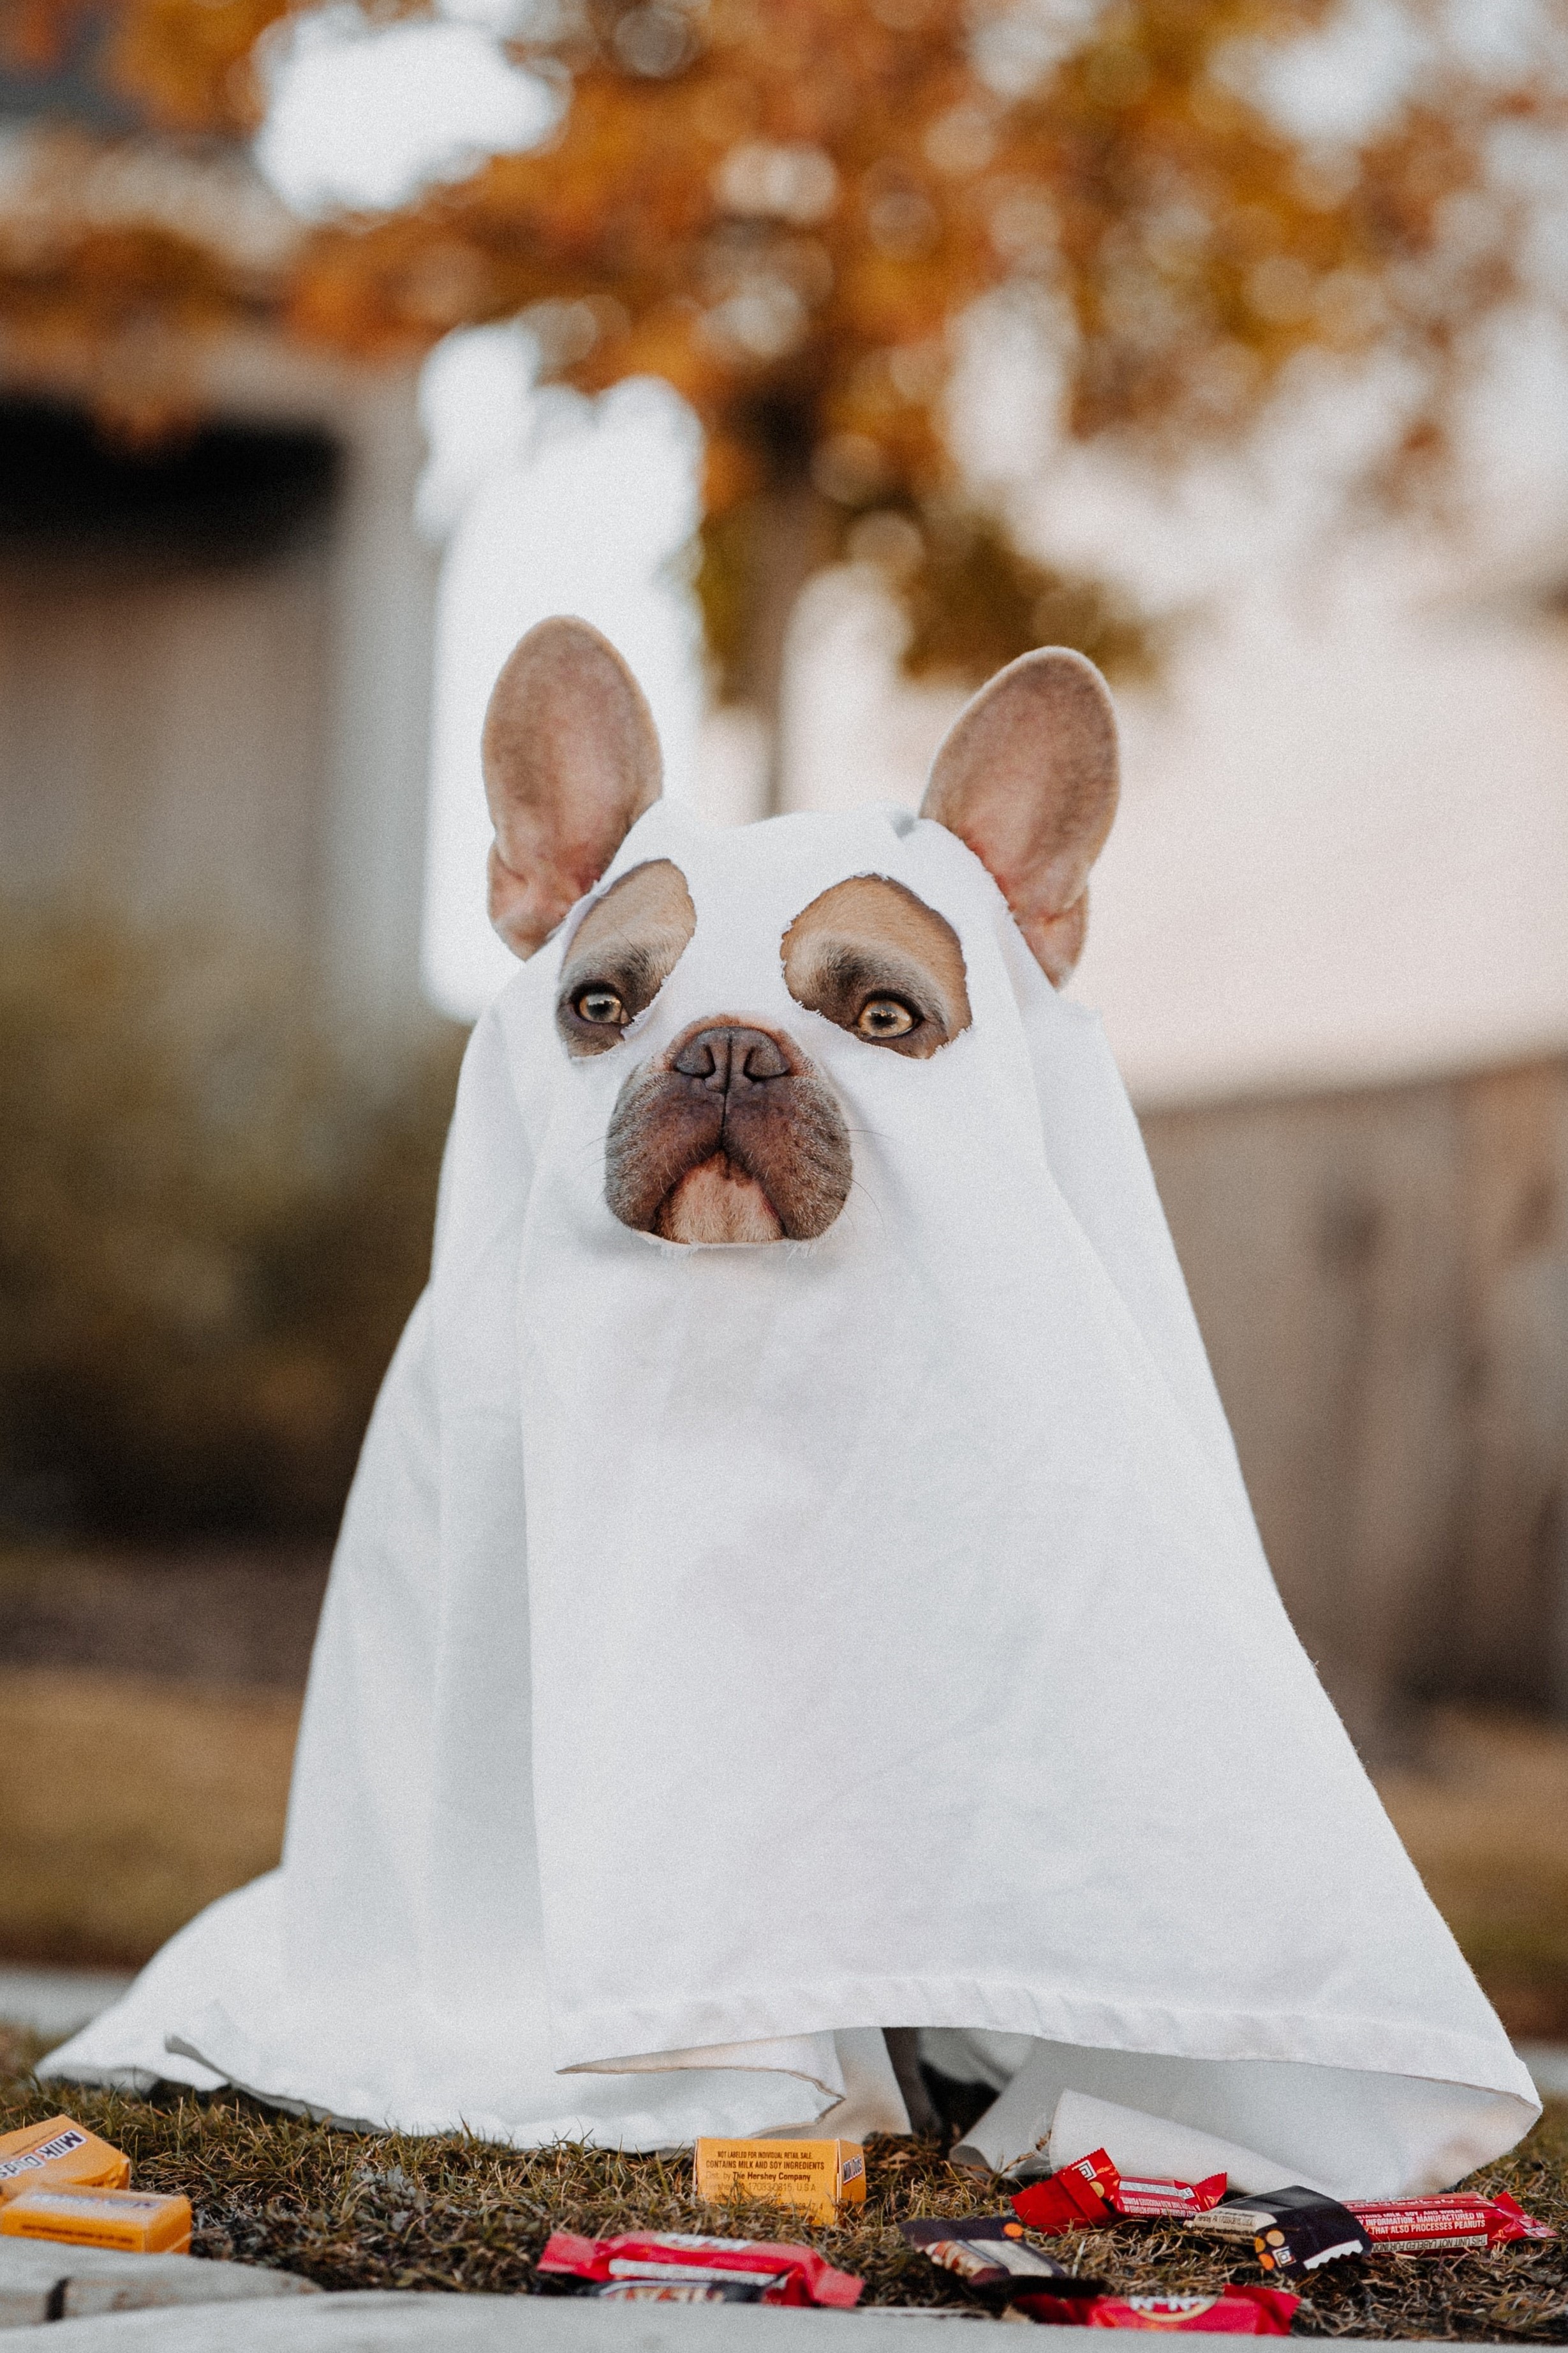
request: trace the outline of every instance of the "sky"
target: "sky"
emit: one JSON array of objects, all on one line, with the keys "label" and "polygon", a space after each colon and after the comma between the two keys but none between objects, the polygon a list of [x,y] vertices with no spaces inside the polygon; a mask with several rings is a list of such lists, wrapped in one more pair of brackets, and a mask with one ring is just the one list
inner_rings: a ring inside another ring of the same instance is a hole
[{"label": "sky", "polygon": [[[1568,1043],[1568,638],[1520,586],[1568,573],[1568,363],[1550,336],[1515,351],[1477,426],[1479,538],[1462,554],[1373,537],[1324,539],[1334,480],[1354,459],[1367,418],[1342,395],[1286,415],[1248,464],[1198,470],[1173,494],[1041,447],[1027,356],[992,333],[958,414],[965,461],[1045,547],[1125,579],[1150,603],[1187,616],[1169,672],[1156,693],[1121,697],[1126,782],[1122,811],[1095,886],[1089,947],[1074,990],[1100,1007],[1135,1095],[1146,1103],[1400,1076]],[[448,337],[426,368],[422,403],[430,448],[419,520],[444,549],[437,650],[424,970],[433,1001],[469,1018],[513,968],[484,921],[482,871],[489,836],[477,756],[480,720],[493,677],[521,630],[553,610],[582,613],[619,645],[649,693],[665,748],[667,788],[721,823],[754,813],[761,746],[742,718],[710,712],[681,551],[697,520],[694,421],[663,386],[628,384],[595,402],[535,384],[532,343],[522,329],[497,326]],[[550,125],[554,100],[495,46],[514,0],[453,0],[440,22],[372,27],[347,5],[305,17],[277,60],[258,160],[299,210],[398,202],[421,182],[469,169],[477,150],[531,144]],[[899,682],[897,622],[870,575],[847,567],[817,583],[800,610],[785,711],[787,806],[832,807],[879,797],[917,802],[926,764],[963,697]],[[1335,37],[1309,52],[1279,100],[1305,124],[1345,123],[1382,104],[1404,67],[1379,0],[1355,0]],[[1476,20],[1495,39],[1510,11],[1500,0]]]}]

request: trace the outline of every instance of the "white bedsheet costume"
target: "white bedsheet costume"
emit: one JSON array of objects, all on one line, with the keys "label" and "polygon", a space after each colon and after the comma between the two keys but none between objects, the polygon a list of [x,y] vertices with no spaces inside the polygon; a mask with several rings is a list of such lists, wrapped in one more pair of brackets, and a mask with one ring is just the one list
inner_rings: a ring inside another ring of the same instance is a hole
[{"label": "white bedsheet costume", "polygon": [[[51,2075],[236,2084],[340,2117],[536,2145],[563,2136],[637,2147],[795,2126],[901,2129],[907,2119],[877,2028],[919,2026],[944,2073],[989,2078],[1003,2094],[970,2142],[993,2163],[1033,2147],[1066,2089],[1229,2142],[1240,2187],[1300,2179],[1349,2196],[1438,2188],[1513,2144],[1539,2112],[1530,2082],[1405,1854],[1277,1600],[1134,1121],[1097,1021],[1046,981],[982,862],[942,826],[888,809],[711,832],[662,802],[634,825],[604,881],[668,858],[688,880],[696,933],[658,996],[614,1050],[574,1062],[556,1036],[552,1002],[570,923],[522,968],[475,1029],[445,1166],[433,1276],[386,1377],[345,1518],[310,1677],[281,1869],[214,1905],[165,1947],[123,2000],[51,2058]],[[719,1008],[785,1028],[838,1095],[854,1142],[855,1180],[845,1211],[815,1242],[710,1250],[662,1241],[616,1222],[603,1198],[605,1131],[628,1069]],[[792,1000],[781,972],[780,935],[827,885],[866,873],[896,879],[946,917],[963,944],[973,1025],[926,1061],[879,1050]]]}]

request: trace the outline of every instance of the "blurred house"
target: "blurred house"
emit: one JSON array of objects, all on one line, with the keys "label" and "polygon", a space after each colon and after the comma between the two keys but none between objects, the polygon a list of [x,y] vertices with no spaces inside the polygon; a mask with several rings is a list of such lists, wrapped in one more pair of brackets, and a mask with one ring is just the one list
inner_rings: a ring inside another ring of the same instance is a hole
[{"label": "blurred house", "polygon": [[[1396,1742],[1405,1708],[1426,1696],[1465,1696],[1568,1713],[1568,624],[1552,555],[1424,587],[1362,554],[1310,580],[1262,566],[1192,629],[1162,691],[1121,700],[1126,778],[1122,809],[1093,883],[1089,943],[1073,994],[1100,1008],[1133,1094],[1275,1572],[1298,1628],[1358,1737],[1373,1751]],[[801,693],[794,798],[820,807],[910,795],[959,697],[890,691],[890,616],[844,575],[817,596],[811,693]]]},{"label": "blurred house", "polygon": [[1194,656],[1168,708],[1133,719],[1126,831],[1107,856],[1083,988],[1102,1006],[1130,1079],[1278,1577],[1302,1635],[1363,1741],[1391,1737],[1401,1701],[1425,1694],[1489,1699],[1568,1714],[1568,647],[1555,572],[1537,563],[1419,597],[1374,566],[1303,603],[1259,595],[1246,601]]},{"label": "blurred house", "polygon": [[[179,380],[196,424],[164,439],[118,438],[75,393],[68,366],[10,338],[0,342],[0,892],[6,900],[108,905],[140,918],[217,923],[313,961],[338,1011],[369,1034],[411,1030],[421,1014],[417,983],[436,558],[415,533],[412,501],[422,453],[414,375],[354,372],[313,362],[260,332],[198,346]],[[56,129],[38,120],[0,126],[0,230],[13,238],[68,236],[72,206],[97,224],[199,224],[205,239],[263,272],[296,232],[242,154],[139,141],[83,151],[79,175],[62,172]],[[134,337],[123,363],[134,384]]]}]

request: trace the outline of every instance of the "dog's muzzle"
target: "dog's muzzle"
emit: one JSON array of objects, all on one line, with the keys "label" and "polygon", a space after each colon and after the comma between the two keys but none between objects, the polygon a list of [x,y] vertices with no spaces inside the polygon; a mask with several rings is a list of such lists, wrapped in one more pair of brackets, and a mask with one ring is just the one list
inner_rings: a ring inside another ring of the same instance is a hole
[{"label": "dog's muzzle", "polygon": [[848,1132],[833,1094],[788,1034],[726,1015],[695,1022],[647,1067],[628,1078],[617,1100],[606,1136],[606,1200],[616,1217],[633,1229],[688,1242],[746,1242],[814,1239],[827,1229],[845,1205],[853,1175]]}]

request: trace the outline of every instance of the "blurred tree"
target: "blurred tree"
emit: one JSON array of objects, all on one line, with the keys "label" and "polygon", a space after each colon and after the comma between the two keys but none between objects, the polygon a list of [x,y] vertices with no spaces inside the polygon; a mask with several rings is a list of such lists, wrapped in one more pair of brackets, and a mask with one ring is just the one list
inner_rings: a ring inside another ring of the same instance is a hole
[{"label": "blurred tree", "polygon": [[[1368,138],[1325,145],[1292,132],[1262,93],[1289,45],[1332,25],[1338,0],[533,0],[509,48],[562,92],[554,136],[385,216],[319,224],[268,274],[223,271],[198,238],[118,244],[109,232],[0,242],[0,308],[34,335],[115,342],[155,316],[204,323],[214,310],[270,307],[301,335],[368,358],[415,353],[456,326],[525,314],[538,331],[547,373],[589,392],[641,372],[665,377],[691,403],[706,430],[705,516],[697,585],[723,691],[774,712],[787,620],[805,580],[847,547],[879,561],[910,617],[909,665],[972,679],[1047,636],[1078,644],[1114,670],[1149,662],[1150,628],[1105,586],[1057,571],[1015,544],[1005,516],[967,490],[946,427],[966,340],[1021,312],[1059,382],[1061,429],[1077,441],[1117,439],[1163,463],[1253,427],[1304,352],[1394,364],[1384,481],[1405,494],[1438,480],[1484,327],[1520,294],[1527,196],[1504,134],[1557,115],[1554,0],[1503,74],[1444,47],[1429,0],[1395,0],[1428,44],[1427,61]],[[154,123],[237,134],[255,121],[287,0],[117,0],[102,70]],[[13,52],[37,60],[76,39],[85,0],[4,0]]]}]

